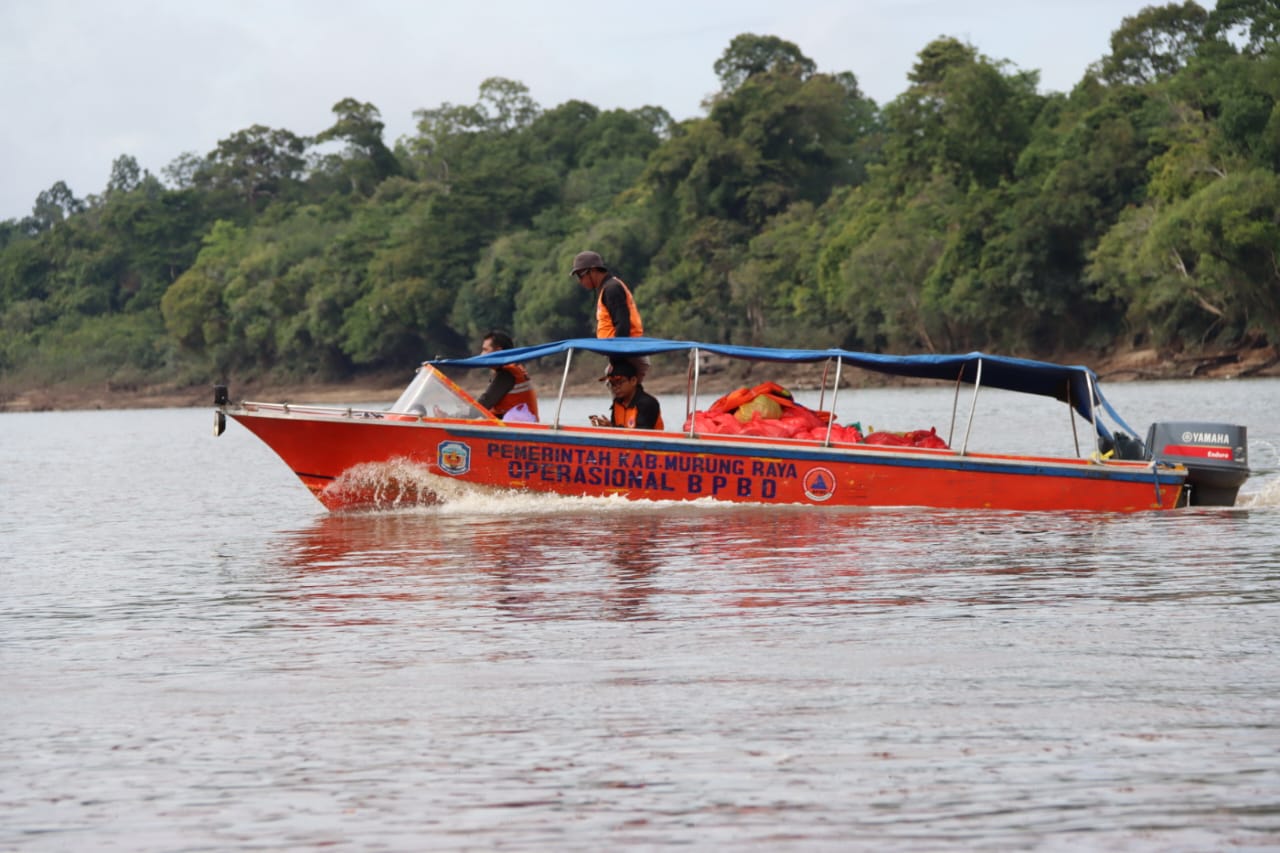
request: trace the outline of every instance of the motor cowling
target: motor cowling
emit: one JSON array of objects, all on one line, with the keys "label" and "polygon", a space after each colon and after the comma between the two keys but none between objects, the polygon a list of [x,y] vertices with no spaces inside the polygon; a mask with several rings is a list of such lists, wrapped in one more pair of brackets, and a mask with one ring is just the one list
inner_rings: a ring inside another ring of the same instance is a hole
[{"label": "motor cowling", "polygon": [[1188,469],[1186,504],[1205,506],[1234,506],[1239,489],[1249,476],[1247,453],[1247,426],[1208,422],[1161,422],[1150,425],[1145,444],[1147,457],[1156,461],[1180,463]]}]

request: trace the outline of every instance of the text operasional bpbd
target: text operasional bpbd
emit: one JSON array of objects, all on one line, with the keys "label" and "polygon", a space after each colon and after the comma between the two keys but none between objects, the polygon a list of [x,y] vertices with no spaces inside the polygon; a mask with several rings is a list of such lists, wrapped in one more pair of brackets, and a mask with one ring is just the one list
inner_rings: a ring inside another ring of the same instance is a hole
[{"label": "text operasional bpbd", "polygon": [[508,476],[514,483],[536,479],[542,482],[610,489],[631,489],[681,494],[718,496],[732,494],[742,498],[769,499],[777,497],[779,481],[797,477],[795,462],[741,458],[730,458],[609,449],[555,447],[490,441],[486,446],[486,456],[506,463]]}]

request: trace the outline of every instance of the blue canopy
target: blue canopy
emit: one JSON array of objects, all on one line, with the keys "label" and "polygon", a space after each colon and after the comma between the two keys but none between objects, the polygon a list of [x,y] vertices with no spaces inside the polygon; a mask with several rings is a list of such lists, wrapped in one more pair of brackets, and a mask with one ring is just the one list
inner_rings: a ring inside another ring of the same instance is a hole
[{"label": "blue canopy", "polygon": [[[1132,430],[1103,398],[1093,371],[1087,367],[1062,365],[1054,363],[974,352],[950,355],[927,354],[898,356],[859,352],[833,348],[820,350],[764,348],[638,337],[634,338],[586,338],[570,339],[456,359],[439,359],[427,362],[438,367],[492,368],[511,363],[520,363],[575,351],[584,351],[606,356],[643,356],[696,350],[742,360],[800,363],[810,363],[839,359],[844,364],[884,374],[974,384],[981,363],[981,385],[1053,398],[1070,404],[1085,420],[1093,421],[1092,399],[1118,423],[1132,434]],[[1109,431],[1098,421],[1099,433],[1109,437]]]}]

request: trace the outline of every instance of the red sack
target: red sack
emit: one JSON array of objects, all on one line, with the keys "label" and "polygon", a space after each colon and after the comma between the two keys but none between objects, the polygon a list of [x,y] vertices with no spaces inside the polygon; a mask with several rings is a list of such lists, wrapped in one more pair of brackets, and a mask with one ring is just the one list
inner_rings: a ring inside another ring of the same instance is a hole
[{"label": "red sack", "polygon": [[794,434],[794,430],[788,427],[788,425],[782,421],[777,419],[765,419],[753,418],[752,425],[758,423],[764,435],[776,438],[791,438]]},{"label": "red sack", "polygon": [[832,427],[831,438],[832,442],[851,443],[859,443],[863,441],[863,437],[857,428],[852,426],[842,426],[837,424]]},{"label": "red sack", "polygon": [[901,446],[910,446],[911,441],[901,434],[892,432],[876,431],[866,436],[863,443],[870,445]]},{"label": "red sack", "polygon": [[936,432],[936,427],[932,427],[928,430],[917,430],[909,434],[913,446],[927,448],[939,448],[944,449],[948,447],[947,443],[938,436]]},{"label": "red sack", "polygon": [[[714,415],[707,412],[699,411],[694,413],[692,420],[694,432],[702,434],[740,434],[742,426],[732,414],[723,413]],[[688,431],[691,423],[687,420],[684,425],[684,430]]]},{"label": "red sack", "polygon": [[936,435],[936,427],[928,430],[917,430],[901,433],[877,431],[870,434],[864,439],[864,443],[872,445],[897,446],[908,446],[926,448],[947,448],[948,444]]}]

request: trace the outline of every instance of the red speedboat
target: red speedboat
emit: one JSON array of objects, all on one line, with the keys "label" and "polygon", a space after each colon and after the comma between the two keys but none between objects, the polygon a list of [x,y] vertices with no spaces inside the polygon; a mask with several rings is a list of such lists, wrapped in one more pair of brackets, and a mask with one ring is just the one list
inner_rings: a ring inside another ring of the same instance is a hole
[{"label": "red speedboat", "polygon": [[[636,338],[628,339],[576,339],[465,358],[425,362],[396,403],[386,410],[260,402],[231,403],[224,386],[215,389],[216,433],[230,415],[273,449],[323,504],[331,510],[435,503],[472,489],[520,490],[578,496],[618,496],[634,500],[715,501],[843,507],[915,506],[966,509],[1128,511],[1165,510],[1192,503],[1230,505],[1247,475],[1245,426],[1206,423],[1153,425],[1144,444],[1102,398],[1095,374],[1087,368],[981,354],[889,356],[840,350],[783,350]],[[831,372],[831,410],[836,408],[842,371],[852,368],[946,382],[956,387],[949,433],[863,435],[821,411],[783,405],[781,415],[740,417],[726,406],[753,397],[749,392],[699,410],[697,399],[702,360],[707,354],[768,362],[827,362],[822,391],[824,401]],[[688,352],[689,368],[687,419],[681,431],[634,430],[560,423],[560,414],[572,359],[584,351],[617,358]],[[991,387],[1055,398],[1070,406],[1073,435],[1081,422],[1090,429],[1085,451],[1072,457],[969,451],[969,434],[981,389]],[[441,372],[442,368],[490,368],[555,356],[565,357],[564,377],[550,423],[500,421]],[[968,424],[957,434],[956,414],[962,386],[973,389]],[[1158,448],[1150,447],[1161,435],[1177,437]],[[785,428],[790,415],[802,428]]]}]

